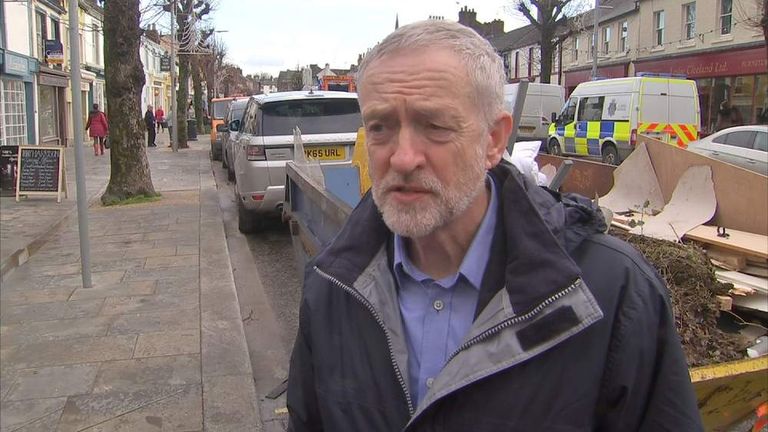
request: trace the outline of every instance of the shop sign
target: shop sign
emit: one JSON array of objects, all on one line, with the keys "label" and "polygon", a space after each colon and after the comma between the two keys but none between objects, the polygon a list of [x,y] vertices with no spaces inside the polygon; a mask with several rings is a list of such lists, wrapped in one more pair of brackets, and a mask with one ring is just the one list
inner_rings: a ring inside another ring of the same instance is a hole
[{"label": "shop sign", "polygon": [[160,60],[160,71],[163,72],[170,72],[171,70],[171,61],[170,56],[162,56]]},{"label": "shop sign", "polygon": [[39,85],[45,85],[57,87],[68,87],[68,78],[62,76],[40,73],[39,78]]},{"label": "shop sign", "polygon": [[764,46],[751,49],[702,54],[695,56],[677,57],[672,59],[638,62],[636,66],[636,72],[647,72],[681,74],[691,78],[696,78],[760,74],[768,72],[768,59],[766,59]]},{"label": "shop sign", "polygon": [[46,39],[45,42],[45,59],[48,64],[64,64],[64,53],[63,46],[61,42],[62,41]]},{"label": "shop sign", "polygon": [[4,54],[3,64],[5,73],[18,75],[22,76],[26,75],[30,73],[29,64],[26,58],[21,56],[16,55],[6,51]]}]

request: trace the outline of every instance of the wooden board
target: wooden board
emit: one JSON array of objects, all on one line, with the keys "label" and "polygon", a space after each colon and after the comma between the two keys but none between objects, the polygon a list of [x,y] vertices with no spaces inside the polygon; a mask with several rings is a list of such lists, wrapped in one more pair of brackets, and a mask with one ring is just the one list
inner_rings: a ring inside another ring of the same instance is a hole
[{"label": "wooden board", "polygon": [[716,271],[716,276],[719,281],[724,282],[731,283],[735,286],[751,288],[760,293],[768,294],[768,279],[757,277],[734,271]]},{"label": "wooden board", "polygon": [[715,187],[715,193],[718,205],[712,223],[747,232],[768,235],[768,196],[768,177],[664,143],[641,135],[638,140],[645,143],[665,201],[669,201],[680,177],[690,166],[701,165],[709,165],[712,169],[712,176]]},{"label": "wooden board", "polygon": [[706,251],[709,258],[714,262],[716,261],[724,266],[728,270],[740,271],[747,266],[747,262],[746,257],[742,254],[722,248],[716,247],[709,247]]},{"label": "wooden board", "polygon": [[718,237],[716,226],[701,225],[689,231],[684,237],[690,240],[694,240],[750,255],[753,255],[764,259],[768,258],[768,236],[725,228],[729,238]]}]

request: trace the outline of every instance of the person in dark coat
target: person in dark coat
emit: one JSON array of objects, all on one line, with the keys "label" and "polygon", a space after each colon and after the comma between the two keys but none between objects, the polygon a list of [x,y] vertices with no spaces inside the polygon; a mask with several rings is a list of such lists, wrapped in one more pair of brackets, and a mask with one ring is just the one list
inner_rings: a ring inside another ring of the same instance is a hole
[{"label": "person in dark coat", "polygon": [[92,109],[89,113],[88,119],[85,128],[88,131],[89,135],[93,140],[94,156],[104,155],[105,142],[109,129],[106,114],[99,110],[99,104],[93,104]]},{"label": "person in dark coat", "polygon": [[471,29],[454,22],[428,20],[398,28],[367,54],[358,71],[358,88],[372,185],[333,241],[306,266],[297,335],[290,362],[287,392],[289,431],[414,431],[703,431],[703,427],[664,282],[642,255],[626,243],[609,235],[601,210],[588,198],[554,192],[537,184],[501,158],[512,130],[512,118],[503,105],[504,70],[494,47]]},{"label": "person in dark coat", "polygon": [[146,126],[148,147],[156,147],[155,139],[156,139],[156,129],[155,117],[151,105],[148,105],[144,117],[144,121]]}]

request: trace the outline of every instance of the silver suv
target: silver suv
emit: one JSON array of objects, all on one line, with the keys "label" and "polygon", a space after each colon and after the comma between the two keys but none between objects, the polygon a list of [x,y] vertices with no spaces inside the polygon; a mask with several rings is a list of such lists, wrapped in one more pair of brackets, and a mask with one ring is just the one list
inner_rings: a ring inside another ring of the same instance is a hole
[{"label": "silver suv", "polygon": [[253,96],[249,99],[241,120],[233,120],[229,126],[230,131],[240,131],[231,142],[236,181],[234,190],[238,208],[238,224],[241,232],[248,233],[258,229],[262,217],[268,214],[280,214],[284,198],[285,170],[286,162],[293,160],[294,143],[293,130],[297,125],[301,131],[305,154],[325,164],[350,164],[358,128],[363,126],[356,93],[325,91],[303,92],[284,92]]}]

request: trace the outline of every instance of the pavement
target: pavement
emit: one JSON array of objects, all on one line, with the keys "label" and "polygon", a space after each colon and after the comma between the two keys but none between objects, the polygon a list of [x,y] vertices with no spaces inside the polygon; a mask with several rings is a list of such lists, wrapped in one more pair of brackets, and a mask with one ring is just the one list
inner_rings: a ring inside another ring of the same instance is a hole
[{"label": "pavement", "polygon": [[82,288],[74,183],[68,199],[59,204],[51,198],[35,198],[16,203],[14,198],[0,198],[4,273],[0,293],[0,431],[261,431],[260,413],[211,165],[207,136],[189,144],[191,148],[171,153],[166,134],[160,135],[159,148],[148,149],[153,183],[163,198],[155,202],[103,208],[97,200],[107,181],[108,157],[96,158],[86,151],[86,180],[90,204],[88,214],[94,287]]}]

